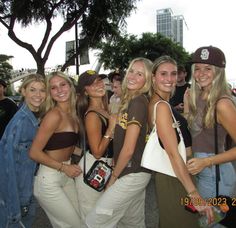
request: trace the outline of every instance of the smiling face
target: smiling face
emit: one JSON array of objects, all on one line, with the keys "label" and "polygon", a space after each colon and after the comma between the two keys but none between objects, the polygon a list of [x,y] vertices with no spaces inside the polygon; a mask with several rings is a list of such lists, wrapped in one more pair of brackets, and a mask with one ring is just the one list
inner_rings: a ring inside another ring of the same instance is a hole
[{"label": "smiling face", "polygon": [[27,104],[31,111],[37,112],[38,111],[40,106],[44,101],[46,97],[46,93],[45,84],[41,82],[35,81],[33,81],[26,86],[26,88],[22,88],[22,94],[24,98],[25,103]]},{"label": "smiling face", "polygon": [[132,91],[136,91],[140,89],[144,86],[146,81],[145,74],[144,63],[140,61],[136,61],[132,66],[130,69],[127,74],[127,86],[128,90]]},{"label": "smiling face", "polygon": [[196,81],[200,86],[203,90],[205,90],[210,89],[214,78],[214,75],[213,66],[208,64],[196,63],[198,64],[195,64],[193,76]]},{"label": "smiling face", "polygon": [[153,82],[155,89],[157,92],[170,93],[174,90],[177,82],[177,66],[172,63],[167,62],[163,62],[165,63],[160,64],[155,73],[153,76]]},{"label": "smiling face", "polygon": [[71,92],[71,88],[69,82],[65,79],[59,76],[53,76],[50,80],[49,84],[50,88],[50,93],[53,100],[59,103],[64,102],[68,102],[70,98]]},{"label": "smiling face", "polygon": [[100,78],[97,78],[91,85],[87,86],[85,86],[85,90],[86,92],[89,96],[90,97],[103,97],[106,93],[104,81]]}]

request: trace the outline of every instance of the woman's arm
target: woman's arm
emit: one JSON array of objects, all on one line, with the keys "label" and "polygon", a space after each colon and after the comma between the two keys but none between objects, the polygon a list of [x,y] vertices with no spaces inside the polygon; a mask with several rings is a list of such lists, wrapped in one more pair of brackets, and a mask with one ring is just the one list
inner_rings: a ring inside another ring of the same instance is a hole
[{"label": "woman's arm", "polygon": [[109,124],[107,129],[105,135],[102,135],[102,124],[101,120],[98,115],[94,112],[89,112],[86,116],[85,120],[85,124],[88,140],[89,145],[92,153],[94,157],[98,159],[102,157],[113,136],[113,133],[116,121],[116,116],[114,115],[110,116],[109,120]]},{"label": "woman's arm", "polygon": [[[231,100],[226,98],[227,99],[222,99],[218,101],[217,106],[217,119],[218,123],[222,125],[235,142],[236,142],[236,108],[232,101]],[[234,147],[229,150],[222,153],[222,151],[219,151],[219,154],[210,157],[204,158],[193,158],[188,161],[188,169],[190,173],[194,175],[200,172],[205,168],[216,164],[219,164],[236,160],[236,147]],[[214,153],[214,151],[211,152]],[[217,139],[220,140],[222,139]]]},{"label": "woman's arm", "polygon": [[116,180],[127,165],[128,163],[131,159],[135,150],[136,144],[139,136],[140,130],[140,126],[136,124],[131,124],[127,126],[124,143],[120,153],[117,161],[114,168],[112,176],[110,180],[109,185],[113,184]]},{"label": "woman's arm", "polygon": [[73,165],[66,165],[61,162],[56,160],[51,157],[46,153],[43,150],[52,134],[56,131],[59,125],[60,125],[61,119],[60,113],[56,110],[55,109],[53,110],[48,112],[43,119],[40,126],[35,138],[33,141],[29,154],[30,158],[38,162],[39,163],[60,171],[65,172],[67,176],[73,177],[77,176],[81,173],[80,168]]},{"label": "woman's arm", "polygon": [[204,211],[208,214],[209,218],[212,217],[212,212],[209,207],[205,206],[205,202],[199,194],[195,187],[189,174],[186,166],[178,150],[178,143],[175,130],[172,126],[173,121],[170,109],[167,104],[163,103],[159,103],[157,107],[158,111],[156,113],[156,124],[157,132],[169,157],[172,167],[177,177],[182,184],[186,191],[188,196],[193,200],[198,199],[200,200],[194,202],[203,202],[196,205],[194,205],[198,211]]}]

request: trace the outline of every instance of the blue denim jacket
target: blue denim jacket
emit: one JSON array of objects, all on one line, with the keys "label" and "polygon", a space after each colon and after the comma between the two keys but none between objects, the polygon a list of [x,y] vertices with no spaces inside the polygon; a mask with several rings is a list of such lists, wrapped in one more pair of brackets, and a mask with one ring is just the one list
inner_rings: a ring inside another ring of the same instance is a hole
[{"label": "blue denim jacket", "polygon": [[29,205],[32,198],[34,172],[36,168],[36,163],[28,157],[28,153],[37,130],[39,122],[32,112],[24,102],[21,107],[8,124],[6,128],[3,136],[0,142],[0,227],[18,227],[21,219],[20,207]]}]

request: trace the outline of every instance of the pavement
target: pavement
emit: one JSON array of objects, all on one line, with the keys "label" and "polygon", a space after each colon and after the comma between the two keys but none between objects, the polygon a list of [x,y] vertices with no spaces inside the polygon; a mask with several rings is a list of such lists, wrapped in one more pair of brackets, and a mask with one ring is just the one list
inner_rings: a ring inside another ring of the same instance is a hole
[{"label": "pavement", "polygon": [[[146,228],[158,228],[158,210],[156,202],[155,190],[154,183],[154,178],[152,177],[147,187],[146,193],[145,212],[146,212],[145,216],[146,224]],[[52,228],[52,227],[46,215],[40,206],[38,204],[36,218],[32,228]]]}]

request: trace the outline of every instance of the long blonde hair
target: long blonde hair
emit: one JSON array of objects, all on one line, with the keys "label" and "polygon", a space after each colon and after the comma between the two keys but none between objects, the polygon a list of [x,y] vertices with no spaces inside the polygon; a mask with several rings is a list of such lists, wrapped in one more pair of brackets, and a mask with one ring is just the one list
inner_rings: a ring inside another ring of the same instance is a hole
[{"label": "long blonde hair", "polygon": [[[206,101],[206,106],[204,111],[203,120],[203,126],[207,128],[212,128],[214,124],[214,112],[216,104],[219,99],[224,96],[228,96],[231,97],[230,89],[226,80],[225,72],[225,68],[220,68],[216,66],[211,65],[214,75],[214,79],[213,79],[211,88],[208,93]],[[191,70],[192,75],[190,93],[189,106],[189,110],[188,119],[190,127],[191,127],[194,121],[197,114],[197,100],[198,100],[200,96],[202,91],[199,85],[193,76],[195,69],[195,64],[193,64]]]},{"label": "long blonde hair", "polygon": [[[138,57],[138,58],[133,59],[130,63],[125,75],[124,79],[122,83],[122,90],[121,103],[119,112],[121,112],[127,109],[129,104],[130,100],[142,94],[148,93],[150,89],[151,85],[151,74],[152,62],[148,59],[142,57]],[[128,89],[127,86],[127,75],[128,75],[130,70],[135,62],[142,62],[144,65],[144,69],[145,83],[143,87],[139,90],[138,90],[134,93],[131,94]]]},{"label": "long blonde hair", "polygon": [[52,109],[53,108],[57,105],[57,103],[56,101],[52,99],[50,91],[51,87],[50,85],[50,81],[53,77],[57,76],[62,78],[66,80],[69,83],[71,90],[70,98],[69,103],[69,107],[71,114],[74,119],[77,119],[76,108],[76,102],[77,98],[76,94],[75,87],[72,81],[67,75],[62,72],[58,71],[55,71],[46,76],[46,87],[47,95],[45,105],[45,113]]},{"label": "long blonde hair", "polygon": [[[29,74],[23,81],[20,87],[19,88],[19,92],[22,94],[22,89],[26,89],[28,85],[32,83],[33,82],[39,82],[45,85],[46,88],[46,82],[44,77],[40,74],[36,73],[31,73],[33,74]],[[39,113],[42,113],[43,111],[44,103],[42,103],[39,108]],[[22,95],[22,101],[21,102],[25,101],[24,100],[24,98]]]}]

